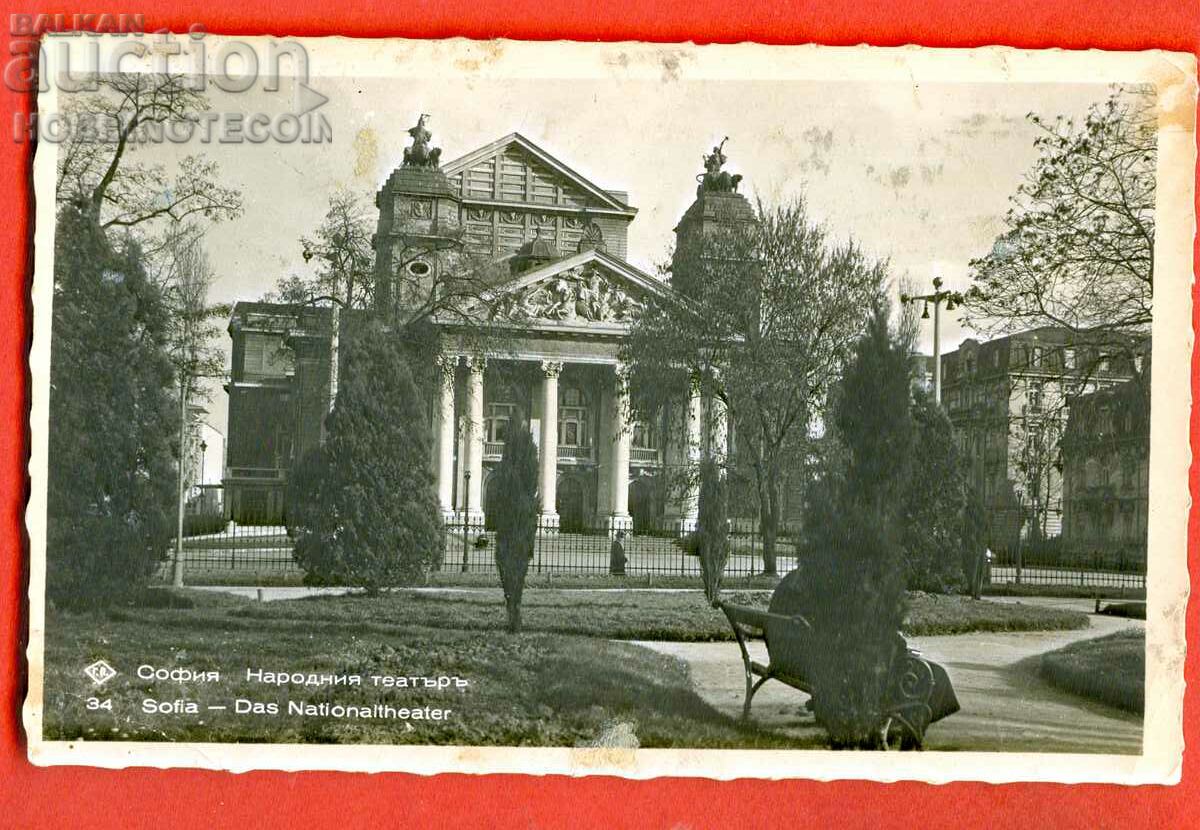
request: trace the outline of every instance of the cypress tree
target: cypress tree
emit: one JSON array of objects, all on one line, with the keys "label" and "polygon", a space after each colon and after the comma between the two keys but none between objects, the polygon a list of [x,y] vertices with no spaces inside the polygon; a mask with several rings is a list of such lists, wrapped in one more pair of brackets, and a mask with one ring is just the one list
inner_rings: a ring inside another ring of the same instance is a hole
[{"label": "cypress tree", "polygon": [[716,605],[719,599],[722,576],[729,556],[729,541],[727,484],[720,466],[712,460],[706,460],[700,466],[700,486],[698,510],[698,534],[700,566],[706,597],[711,604]]},{"label": "cypress tree", "polygon": [[343,346],[344,356],[336,402],[327,419],[327,441],[298,467],[291,493],[288,525],[296,540],[294,555],[310,584],[357,584],[372,594],[385,587],[412,584],[421,580],[442,556],[442,525],[430,470],[431,446],[426,410],[404,354],[393,333],[379,324],[366,322]]},{"label": "cypress tree", "polygon": [[523,422],[511,424],[505,443],[501,462],[495,473],[497,492],[496,506],[497,540],[495,555],[506,602],[508,630],[513,633],[519,632],[521,625],[520,609],[525,579],[534,550],[538,508],[538,455],[527,425]]},{"label": "cypress tree", "polygon": [[900,520],[902,496],[908,477],[914,431],[909,401],[908,345],[891,331],[885,306],[877,308],[845,371],[833,403],[831,422],[849,457],[841,469],[828,470],[823,481],[810,495],[810,552],[801,572],[794,572],[782,581],[771,601],[772,612],[804,615],[813,626],[814,647],[796,670],[813,682],[816,714],[835,747],[878,747],[883,702],[903,614],[904,586]]}]

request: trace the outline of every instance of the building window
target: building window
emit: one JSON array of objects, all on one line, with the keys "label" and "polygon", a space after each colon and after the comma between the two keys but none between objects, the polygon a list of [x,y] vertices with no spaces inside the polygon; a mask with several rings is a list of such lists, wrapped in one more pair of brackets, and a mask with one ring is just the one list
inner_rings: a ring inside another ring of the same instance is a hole
[{"label": "building window", "polygon": [[246,333],[244,340],[243,365],[243,375],[249,379],[264,378],[281,378],[290,374],[292,369],[290,353],[284,349],[280,336],[254,333]]},{"label": "building window", "polygon": [[507,403],[493,403],[488,405],[485,423],[485,441],[492,443],[504,443],[507,439],[511,423],[515,417],[516,405]]},{"label": "building window", "polygon": [[631,447],[641,449],[658,449],[657,433],[652,426],[640,422],[633,424],[631,439]]},{"label": "building window", "polygon": [[1036,412],[1040,411],[1043,405],[1043,387],[1041,383],[1030,383],[1028,393],[1028,402],[1030,410]]},{"label": "building window", "polygon": [[566,386],[560,395],[558,430],[558,445],[564,447],[589,447],[591,443],[587,402],[582,392],[578,387]]}]

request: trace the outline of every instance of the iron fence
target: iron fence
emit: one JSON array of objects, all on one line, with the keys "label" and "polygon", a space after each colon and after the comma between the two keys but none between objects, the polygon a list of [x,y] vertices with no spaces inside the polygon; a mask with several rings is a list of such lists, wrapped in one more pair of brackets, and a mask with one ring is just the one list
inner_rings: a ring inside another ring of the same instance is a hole
[{"label": "iron fence", "polygon": [[990,569],[990,583],[995,584],[1070,586],[1086,588],[1145,589],[1146,581],[1146,561],[1144,557],[1132,556],[1123,551],[1113,552],[1080,552],[1044,551],[1015,549],[994,552]]},{"label": "iron fence", "polygon": [[[209,571],[237,571],[300,572],[292,556],[293,543],[284,527],[276,525],[231,524],[213,532],[185,533],[182,545],[185,573]],[[172,541],[171,554],[173,559],[176,544]]]},{"label": "iron fence", "polygon": [[[611,573],[615,535],[607,525],[599,523],[565,528],[539,523],[529,573],[598,575]],[[689,543],[690,531],[668,520],[628,529],[619,541],[625,560],[623,572],[628,575],[654,575],[701,576],[699,559]],[[442,570],[469,573],[495,573],[495,531],[481,523],[459,521],[446,524]],[[725,574],[731,576],[748,576],[764,572],[762,538],[755,521],[734,519],[730,523],[730,554]],[[776,542],[776,565],[778,574],[783,575],[795,569],[799,560],[796,546],[788,535],[780,535]]]},{"label": "iron fence", "polygon": [[[992,584],[1054,585],[1090,588],[1137,589],[1145,588],[1146,558],[1125,551],[1080,553],[1057,550],[997,550],[992,557],[989,579]],[[184,537],[182,546],[185,574],[198,575],[208,572],[298,574],[302,572],[292,557],[293,542],[283,526],[230,523],[215,532],[203,527]],[[605,525],[597,523],[566,528],[538,525],[529,572],[535,574],[605,575],[611,572],[614,535]],[[640,523],[619,541],[625,557],[624,573],[628,575],[700,576],[700,562],[691,545],[689,529],[670,522]],[[442,572],[495,573],[496,530],[478,522],[451,521],[445,525],[440,566]],[[731,577],[748,576],[764,572],[762,538],[756,521],[745,519],[730,520],[730,554],[725,573]],[[801,561],[796,538],[786,532],[779,534],[776,544],[777,573],[784,575],[795,569]],[[164,565],[164,575],[170,576],[175,545],[171,544],[172,555]]]}]

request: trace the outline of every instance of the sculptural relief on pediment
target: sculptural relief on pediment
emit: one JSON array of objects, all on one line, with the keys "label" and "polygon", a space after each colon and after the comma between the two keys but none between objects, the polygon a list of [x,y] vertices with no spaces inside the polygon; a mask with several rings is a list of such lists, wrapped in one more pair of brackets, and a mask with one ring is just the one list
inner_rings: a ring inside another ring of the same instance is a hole
[{"label": "sculptural relief on pediment", "polygon": [[605,322],[627,323],[632,321],[644,307],[644,302],[610,279],[605,277],[599,269],[591,265],[584,265],[560,273],[546,280],[516,290],[503,298],[497,305],[499,312],[515,317],[539,320]]}]

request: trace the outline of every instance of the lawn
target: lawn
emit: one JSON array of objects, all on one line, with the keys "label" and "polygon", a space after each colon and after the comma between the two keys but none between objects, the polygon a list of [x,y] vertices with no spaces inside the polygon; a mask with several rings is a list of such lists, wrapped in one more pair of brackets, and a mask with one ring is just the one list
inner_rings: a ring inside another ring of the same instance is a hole
[{"label": "lawn", "polygon": [[[47,739],[95,739],[191,741],[585,746],[613,728],[632,729],[642,747],[800,747],[802,742],[749,729],[711,708],[693,692],[685,663],[627,643],[535,632],[512,637],[497,630],[503,615],[498,607],[490,630],[451,626],[429,627],[415,624],[411,597],[284,602],[261,605],[234,597],[193,592],[194,609],[126,608],[87,614],[49,613],[46,638],[45,735]],[[344,719],[287,715],[288,701],[309,704],[333,703],[451,710],[444,720]],[[362,686],[277,686],[247,679],[247,668],[269,671],[361,675]],[[456,677],[468,680],[466,689],[387,688],[371,684],[371,675],[399,677]],[[138,665],[220,672],[219,684],[137,678]],[[120,672],[98,692],[85,677],[81,668],[103,657]],[[200,714],[159,714],[142,711],[145,699],[169,703],[184,700],[198,704]],[[236,714],[237,699],[275,705],[283,714]],[[88,708],[88,698],[111,701],[112,711]],[[226,711],[207,711],[209,705],[227,705]]]},{"label": "lawn", "polygon": [[[621,640],[730,640],[733,636],[722,614],[707,605],[700,592],[529,590],[522,606],[526,632],[516,637],[504,634],[504,603],[498,589],[439,592],[397,591],[374,597],[355,595],[263,603],[219,593],[151,591],[152,607],[124,607],[85,614],[49,610],[46,643],[45,737],[57,739],[320,742],[583,746],[613,728],[632,729],[642,747],[797,747],[805,744],[743,726],[707,705],[693,690],[686,664]],[[1038,607],[913,594],[906,629],[914,634],[1086,627],[1087,615]],[[404,721],[288,716],[288,702],[447,708],[453,713],[443,720]],[[362,676],[362,686],[273,685],[247,677],[247,670]],[[371,677],[460,677],[469,681],[465,690],[375,686]],[[220,671],[219,684],[137,677],[142,663],[166,670]],[[107,659],[120,673],[97,691],[81,670],[97,659]],[[200,708],[194,715],[144,712],[144,701],[190,701]],[[768,591],[729,591],[732,602],[766,605]],[[279,711],[235,712],[238,699]],[[111,700],[111,709],[88,708],[88,699]],[[194,607],[163,607],[171,596]],[[210,704],[230,707],[210,712]]]},{"label": "lawn", "polygon": [[1041,676],[1052,684],[1073,693],[1137,713],[1144,712],[1145,686],[1145,630],[1133,628],[1098,638],[1076,642],[1063,648],[1042,655],[1039,668]]},{"label": "lawn", "polygon": [[[534,590],[526,592],[522,608],[523,625],[527,631],[632,640],[719,641],[735,639],[723,613],[707,605],[699,591],[636,591]],[[320,621],[322,625],[357,625],[366,618],[375,626],[407,625],[485,631],[495,629],[504,619],[503,599],[498,589],[439,592],[399,591],[373,598],[316,597],[298,601],[244,606],[237,613],[250,618],[289,619],[304,623]],[[1017,603],[996,603],[964,597],[911,593],[904,631],[913,637],[986,631],[1013,631],[1083,629],[1090,625],[1086,613]],[[733,603],[767,607],[770,591],[724,591],[723,598]]]}]

